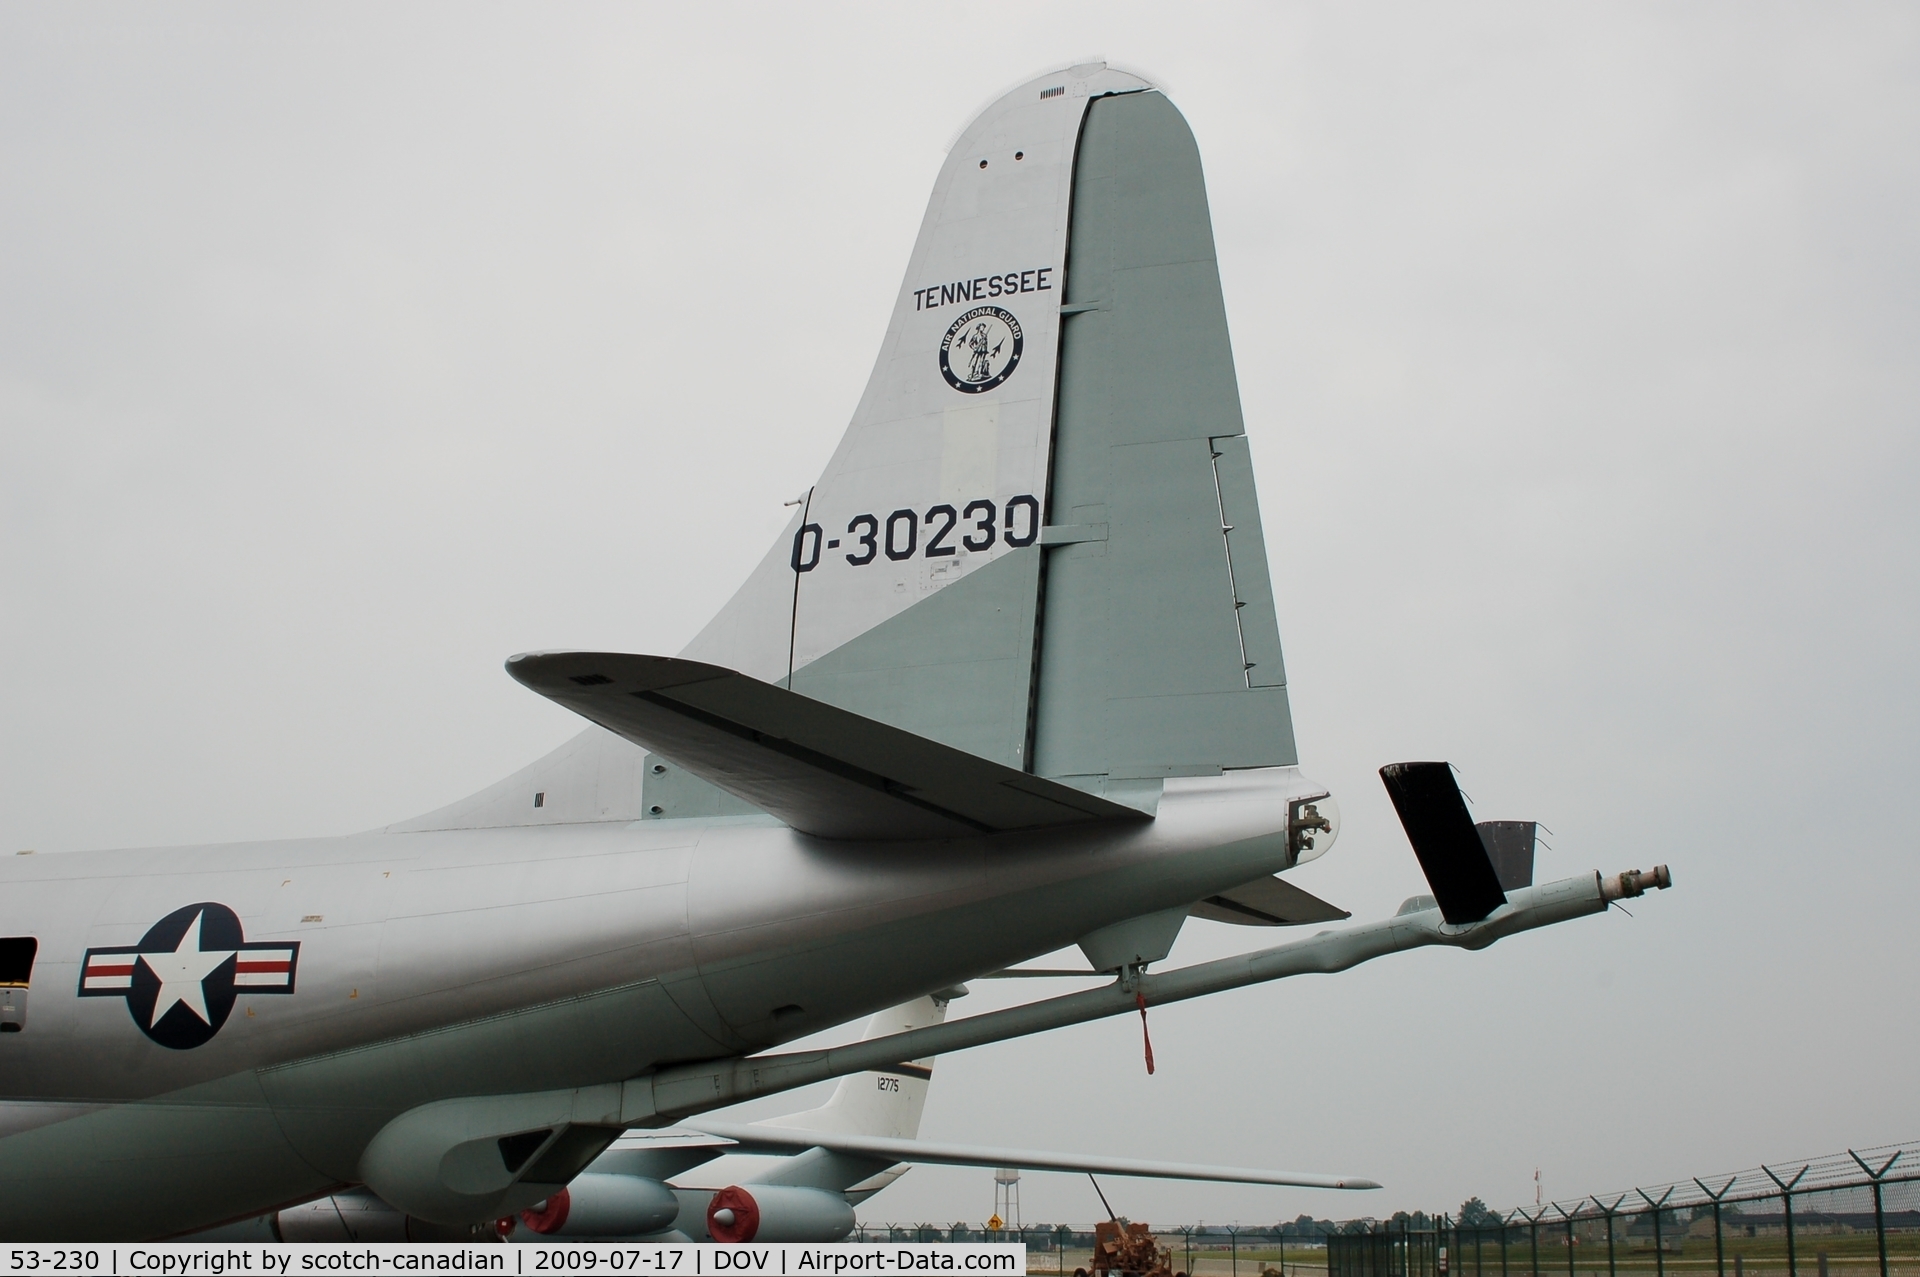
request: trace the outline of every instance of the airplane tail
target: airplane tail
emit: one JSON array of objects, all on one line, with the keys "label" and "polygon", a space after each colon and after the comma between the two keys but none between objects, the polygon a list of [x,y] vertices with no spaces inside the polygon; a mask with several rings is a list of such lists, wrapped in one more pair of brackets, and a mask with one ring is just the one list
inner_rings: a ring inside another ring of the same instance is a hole
[{"label": "airplane tail", "polygon": [[[1297,762],[1277,622],[1198,149],[1184,119],[1163,94],[1140,78],[1095,63],[1063,69],[1017,87],[984,110],[956,140],[938,177],[874,370],[843,438],[779,541],[682,657],[724,667],[1013,768],[1102,794],[1152,796],[1162,778]],[[470,800],[395,829],[726,814],[742,802],[596,728],[555,754]]]},{"label": "airplane tail", "polygon": [[1296,762],[1275,613],[1200,163],[1191,131],[1167,98],[1139,79],[1099,66],[1067,69],[1017,88],[983,112],[956,142],[937,182],[871,383],[846,434],[783,542],[685,654],[787,684],[795,691],[1014,767],[1083,784]]},{"label": "airplane tail", "polygon": [[[886,1069],[843,1076],[827,1103],[814,1109],[772,1119],[755,1125],[896,1139],[916,1139],[932,1076],[932,1057]],[[881,1160],[816,1149],[800,1156],[783,1159],[754,1179],[754,1183],[794,1185],[842,1193],[855,1206],[894,1182],[911,1168]],[[924,997],[878,1013],[868,1021],[862,1040],[938,1024],[945,1020],[948,1003],[944,998]]]},{"label": "airplane tail", "polygon": [[[932,1075],[933,1058],[926,1058],[889,1069],[843,1076],[827,1103],[814,1109],[772,1119],[757,1125],[902,1139],[916,1139]],[[873,1015],[862,1034],[862,1041],[943,1023],[949,1002],[937,997],[922,997]]]}]

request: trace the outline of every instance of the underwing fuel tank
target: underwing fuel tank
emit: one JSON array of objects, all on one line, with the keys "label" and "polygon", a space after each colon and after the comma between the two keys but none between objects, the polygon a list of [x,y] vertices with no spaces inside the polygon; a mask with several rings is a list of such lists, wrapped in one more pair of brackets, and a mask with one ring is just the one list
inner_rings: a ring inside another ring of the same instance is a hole
[{"label": "underwing fuel tank", "polygon": [[583,1238],[626,1237],[661,1231],[672,1226],[680,1211],[680,1201],[668,1186],[657,1180],[625,1174],[583,1173],[543,1202],[519,1214],[518,1221],[534,1233],[544,1236]]},{"label": "underwing fuel tank", "polygon": [[782,1185],[756,1184],[749,1187],[734,1185],[715,1192],[705,1213],[707,1230],[714,1241],[731,1244],[754,1242],[822,1242],[839,1240],[854,1229],[855,1211],[841,1195],[814,1188]]}]

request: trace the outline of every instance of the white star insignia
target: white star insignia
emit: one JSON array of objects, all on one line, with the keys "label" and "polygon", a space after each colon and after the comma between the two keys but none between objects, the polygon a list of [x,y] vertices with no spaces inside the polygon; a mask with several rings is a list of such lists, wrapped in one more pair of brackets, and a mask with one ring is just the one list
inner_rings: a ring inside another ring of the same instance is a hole
[{"label": "white star insignia", "polygon": [[187,927],[175,950],[170,953],[142,953],[139,958],[161,981],[148,1027],[155,1025],[177,1004],[183,1004],[206,1024],[212,1024],[205,1002],[203,983],[210,973],[235,954],[235,950],[207,951],[203,950],[204,910]]}]

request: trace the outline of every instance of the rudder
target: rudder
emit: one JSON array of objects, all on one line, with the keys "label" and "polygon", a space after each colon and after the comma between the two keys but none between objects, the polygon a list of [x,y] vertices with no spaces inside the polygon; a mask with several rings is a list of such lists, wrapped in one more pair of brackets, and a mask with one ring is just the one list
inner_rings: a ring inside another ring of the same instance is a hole
[{"label": "rudder", "polygon": [[1034,771],[1054,778],[1171,776],[1296,763],[1279,636],[1198,150],[1183,117],[1161,93],[1145,93],[1100,99],[1089,107],[1076,165],[1050,506],[1060,546],[1047,551],[1035,711]]}]

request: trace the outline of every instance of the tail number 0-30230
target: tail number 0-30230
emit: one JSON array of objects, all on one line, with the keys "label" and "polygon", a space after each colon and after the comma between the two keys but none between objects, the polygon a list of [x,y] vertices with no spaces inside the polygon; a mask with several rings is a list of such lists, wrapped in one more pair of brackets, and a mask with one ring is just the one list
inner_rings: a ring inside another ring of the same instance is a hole
[{"label": "tail number 0-30230", "polygon": [[821,564],[823,551],[844,549],[845,562],[855,567],[866,566],[883,556],[895,562],[917,557],[938,558],[954,556],[961,547],[975,553],[987,551],[1001,540],[1012,547],[1033,545],[1040,531],[1040,502],[1030,494],[1009,498],[1003,509],[987,498],[974,499],[962,507],[941,503],[921,513],[909,508],[896,509],[883,518],[871,513],[858,514],[847,523],[845,537],[828,538],[821,524],[804,523],[794,536],[790,564],[796,573],[810,572]]}]

